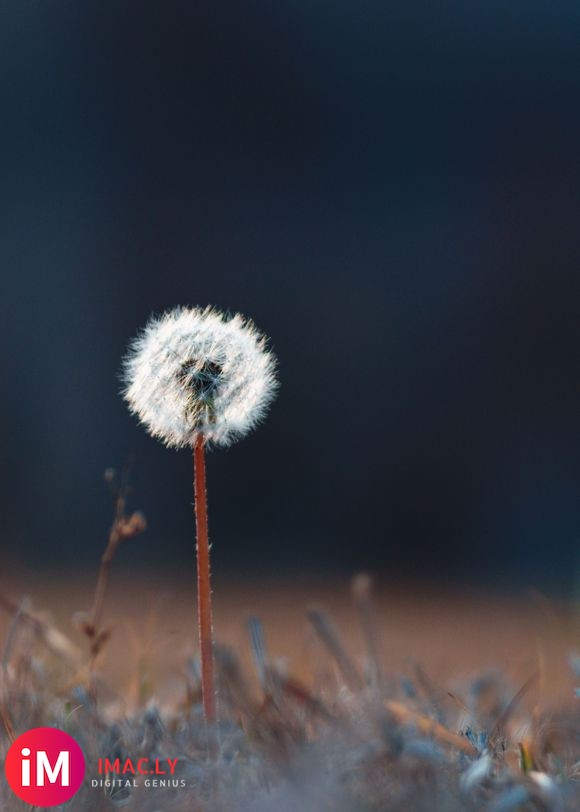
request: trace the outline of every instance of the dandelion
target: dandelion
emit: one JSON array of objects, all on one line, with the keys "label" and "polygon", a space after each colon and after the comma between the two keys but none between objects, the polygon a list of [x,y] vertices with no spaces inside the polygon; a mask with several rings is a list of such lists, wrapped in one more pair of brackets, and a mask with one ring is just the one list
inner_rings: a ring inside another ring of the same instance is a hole
[{"label": "dandelion", "polygon": [[239,439],[259,423],[276,393],[275,357],[266,347],[266,339],[251,322],[239,314],[229,317],[212,308],[176,308],[152,319],[131,345],[124,364],[125,398],[131,410],[154,437],[175,448],[192,447],[194,459],[194,481],[197,551],[198,616],[203,709],[208,726],[216,721],[216,704],[214,688],[210,572],[205,463],[206,446],[226,446]]}]

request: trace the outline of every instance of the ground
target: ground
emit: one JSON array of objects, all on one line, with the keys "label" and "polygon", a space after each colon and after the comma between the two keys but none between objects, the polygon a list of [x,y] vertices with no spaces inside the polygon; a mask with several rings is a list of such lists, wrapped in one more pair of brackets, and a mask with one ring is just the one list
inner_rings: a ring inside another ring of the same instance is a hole
[{"label": "ground", "polygon": [[[86,639],[71,623],[73,614],[90,606],[95,579],[78,573],[5,573],[0,591],[21,606],[24,615],[15,622],[13,613],[3,611],[0,630],[9,664],[3,693],[17,733],[33,723],[67,725],[89,753],[88,775],[94,777],[97,759],[110,753],[178,758],[187,790],[132,788],[128,793],[85,787],[69,808],[107,810],[122,802],[129,810],[234,809],[368,810],[439,809],[532,810],[577,808],[576,770],[580,759],[580,727],[574,691],[580,683],[571,659],[579,639],[576,607],[531,590],[512,596],[480,590],[376,578],[370,598],[364,581],[354,591],[350,579],[214,579],[215,627],[221,684],[219,754],[207,761],[195,661],[196,641],[194,573],[113,571],[103,621],[113,631],[96,664],[96,700],[86,690]],[[71,639],[71,663],[55,654],[26,628],[25,613],[38,611]],[[259,617],[251,645],[247,618]],[[24,808],[6,794],[7,810]],[[22,694],[37,691],[35,703]],[[45,681],[35,687],[39,668]]]}]

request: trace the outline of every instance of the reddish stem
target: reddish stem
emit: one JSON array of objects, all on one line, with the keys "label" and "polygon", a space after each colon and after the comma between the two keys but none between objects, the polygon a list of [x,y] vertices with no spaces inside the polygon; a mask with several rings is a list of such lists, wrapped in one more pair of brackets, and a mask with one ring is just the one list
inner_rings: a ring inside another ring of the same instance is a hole
[{"label": "reddish stem", "polygon": [[195,510],[197,537],[197,587],[199,638],[201,665],[202,698],[205,719],[208,726],[216,722],[216,702],[214,680],[213,653],[213,637],[211,603],[210,564],[208,530],[204,437],[198,434],[194,446],[194,476]]}]

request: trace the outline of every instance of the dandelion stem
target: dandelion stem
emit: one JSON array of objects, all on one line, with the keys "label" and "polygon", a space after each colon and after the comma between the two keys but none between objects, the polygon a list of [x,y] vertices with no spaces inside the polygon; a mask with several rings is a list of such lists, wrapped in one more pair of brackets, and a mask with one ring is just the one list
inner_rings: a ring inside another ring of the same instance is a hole
[{"label": "dandelion stem", "polygon": [[212,614],[211,607],[210,562],[208,528],[204,437],[199,434],[194,445],[194,482],[196,529],[197,533],[197,590],[199,639],[201,666],[202,700],[206,724],[209,726],[216,722],[216,702],[214,682]]}]

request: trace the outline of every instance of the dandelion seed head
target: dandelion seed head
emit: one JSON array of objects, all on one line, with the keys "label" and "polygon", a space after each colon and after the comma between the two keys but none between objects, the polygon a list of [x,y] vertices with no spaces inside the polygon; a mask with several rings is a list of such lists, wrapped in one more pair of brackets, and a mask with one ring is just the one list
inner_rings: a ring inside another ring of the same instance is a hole
[{"label": "dandelion seed head", "polygon": [[275,356],[267,349],[265,336],[259,332],[253,323],[239,314],[229,317],[217,310],[209,308],[175,308],[158,317],[154,316],[131,344],[123,368],[124,387],[123,395],[130,408],[151,434],[169,446],[178,448],[193,445],[200,434],[211,445],[226,446],[243,436],[261,421],[277,390]]}]

